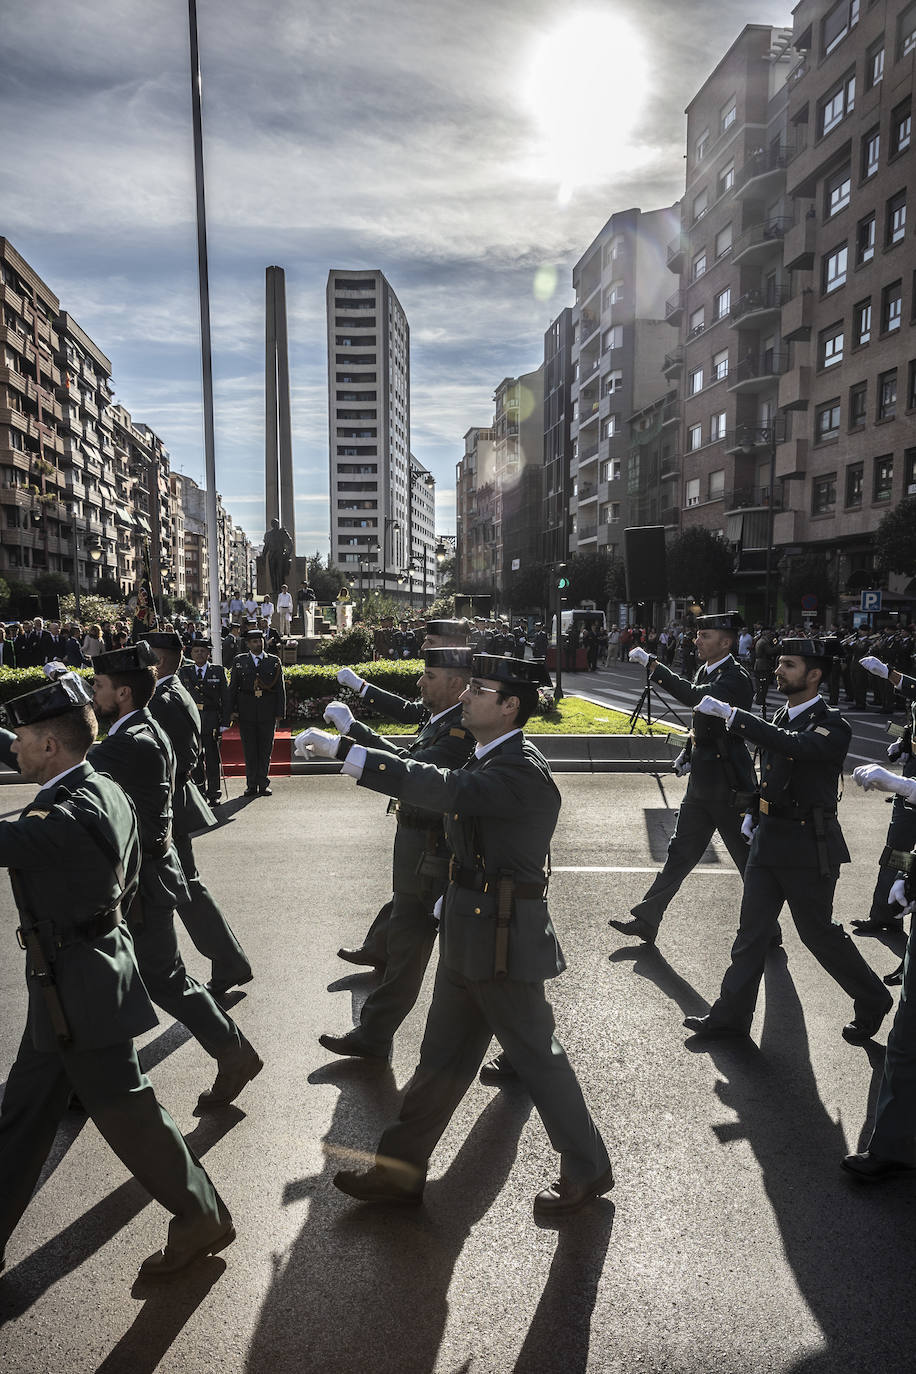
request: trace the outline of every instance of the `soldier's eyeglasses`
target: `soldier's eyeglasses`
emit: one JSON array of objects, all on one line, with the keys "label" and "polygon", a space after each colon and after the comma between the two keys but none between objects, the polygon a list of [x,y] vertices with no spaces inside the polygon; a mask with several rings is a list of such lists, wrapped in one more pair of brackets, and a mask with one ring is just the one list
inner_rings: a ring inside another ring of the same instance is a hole
[{"label": "soldier's eyeglasses", "polygon": [[501,696],[505,694],[500,690],[484,686],[472,680],[468,685],[468,691],[473,696],[478,696],[484,693],[493,693]]}]

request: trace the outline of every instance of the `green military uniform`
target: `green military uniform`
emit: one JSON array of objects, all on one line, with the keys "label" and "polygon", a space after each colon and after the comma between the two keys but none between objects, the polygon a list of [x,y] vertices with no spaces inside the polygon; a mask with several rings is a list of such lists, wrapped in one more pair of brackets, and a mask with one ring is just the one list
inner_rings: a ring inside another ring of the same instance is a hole
[{"label": "green military uniform", "polygon": [[285,685],[281,661],[274,655],[263,653],[256,658],[251,652],[245,652],[234,657],[230,678],[230,704],[232,713],[238,717],[246,769],[246,794],[263,793],[269,789],[269,769],[274,740],[276,722],[283,719],[286,707]]},{"label": "green military uniform", "polygon": [[[901,673],[901,680],[895,689],[906,703],[910,719],[902,738],[897,763],[906,778],[916,777],[916,746],[913,741],[916,730],[916,678]],[[903,798],[894,796],[891,817],[886,837],[885,852],[889,850],[910,851],[916,848],[916,808],[904,802]],[[888,897],[896,875],[893,867],[883,864],[878,873],[866,926],[872,928],[901,925],[900,920],[888,904]],[[862,922],[854,921],[853,926],[861,926]]]},{"label": "green military uniform", "polygon": [[178,677],[190,696],[200,715],[201,752],[193,774],[194,783],[205,789],[208,801],[212,803],[220,799],[221,789],[220,728],[229,726],[231,714],[228,676],[223,666],[209,662],[200,667],[195,663],[184,662],[180,667]]},{"label": "green military uniform", "polygon": [[[212,1235],[232,1239],[231,1222],[208,1176],[192,1154],[140,1068],[131,1038],[152,1028],[158,1021],[135,964],[131,936],[120,918],[121,904],[131,901],[140,875],[140,847],[136,815],[121,788],[86,761],[46,784],[16,822],[0,822],[0,864],[9,867],[23,930],[33,928],[54,982],[50,997],[42,990],[30,936],[26,968],[29,1005],[26,1029],[6,1084],[0,1116],[0,1254],[29,1201],[73,1090],[122,1163],[174,1217],[169,1229],[169,1244],[185,1251]],[[12,723],[35,721],[63,713],[51,697],[43,715],[27,709],[17,720],[16,707],[66,689],[61,682],[8,704]],[[15,736],[0,730],[0,756],[16,764],[9,750]],[[78,687],[65,709],[88,702],[88,695]]]}]

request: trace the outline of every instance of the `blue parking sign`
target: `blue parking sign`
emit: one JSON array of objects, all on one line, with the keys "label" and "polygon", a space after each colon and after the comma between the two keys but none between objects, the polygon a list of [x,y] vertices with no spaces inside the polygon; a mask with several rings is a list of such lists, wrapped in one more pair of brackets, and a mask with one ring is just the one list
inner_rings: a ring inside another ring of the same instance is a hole
[{"label": "blue parking sign", "polygon": [[881,611],[882,607],[882,592],[879,588],[875,590],[861,590],[861,611],[868,613],[876,613]]}]

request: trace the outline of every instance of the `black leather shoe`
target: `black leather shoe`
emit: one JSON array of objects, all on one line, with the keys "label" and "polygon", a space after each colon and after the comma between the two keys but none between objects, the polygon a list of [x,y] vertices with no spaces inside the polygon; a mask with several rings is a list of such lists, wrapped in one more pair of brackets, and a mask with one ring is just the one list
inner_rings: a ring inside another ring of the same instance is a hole
[{"label": "black leather shoe", "polygon": [[258,788],[246,788],[243,795],[247,797],[252,797],[258,794]]},{"label": "black leather shoe", "polygon": [[902,933],[904,927],[902,917],[890,916],[886,919],[864,918],[851,919],[850,926],[859,934],[873,934],[885,932]]},{"label": "black leather shoe", "polygon": [[746,1038],[748,1033],[736,1027],[725,1024],[712,1023],[709,1015],[702,1016],[689,1016],[684,1019],[683,1025],[695,1035],[702,1038]]},{"label": "black leather shoe", "polygon": [[243,1089],[263,1068],[263,1061],[243,1035],[238,1049],[218,1061],[218,1072],[212,1088],[201,1093],[197,1105],[198,1111],[216,1110],[229,1105],[240,1094]]},{"label": "black leather shoe", "polygon": [[608,921],[609,925],[625,935],[637,937],[648,944],[654,945],[656,941],[658,930],[640,917],[635,917],[628,921],[623,921],[612,918]]},{"label": "black leather shoe", "polygon": [[384,969],[386,962],[385,958],[380,958],[364,947],[353,949],[340,948],[337,952],[337,956],[344,961],[357,965],[371,967],[377,969]]},{"label": "black leather shoe", "polygon": [[230,989],[250,983],[253,979],[253,975],[250,971],[248,974],[234,978],[226,979],[211,978],[206,984],[206,988],[215,999],[223,997]]},{"label": "black leather shoe", "polygon": [[878,1182],[897,1176],[916,1173],[916,1166],[899,1161],[881,1158],[867,1151],[848,1155],[842,1160],[842,1167],[864,1182]]},{"label": "black leather shoe", "polygon": [[882,979],[886,986],[901,986],[903,981],[904,966],[903,961],[897,968]]},{"label": "black leather shoe", "polygon": [[323,1047],[338,1055],[387,1062],[388,1054],[379,1052],[362,1041],[354,1031],[339,1037],[326,1034],[319,1035],[318,1040]]},{"label": "black leather shoe", "polygon": [[263,787],[259,789],[258,794],[259,796],[268,797],[272,796],[272,790],[269,786],[267,787]]},{"label": "black leather shoe", "polygon": [[213,1225],[212,1233],[196,1242],[180,1247],[169,1245],[149,1256],[140,1266],[139,1275],[141,1279],[168,1277],[183,1270],[200,1257],[217,1253],[236,1240],[236,1231],[227,1213],[227,1220],[217,1220]]},{"label": "black leather shoe", "polygon": [[393,1177],[391,1172],[374,1165],[370,1170],[362,1174],[351,1171],[339,1171],[333,1178],[334,1187],[358,1201],[410,1206],[416,1206],[422,1203],[424,1181],[422,1177],[418,1187],[400,1183]]},{"label": "black leather shoe", "polygon": [[842,1036],[849,1043],[858,1045],[866,1043],[876,1035],[883,1021],[893,1006],[893,998],[889,993],[887,1003],[881,1012],[868,1015],[859,1014],[842,1028]]},{"label": "black leather shoe", "polygon": [[577,1211],[594,1198],[609,1193],[614,1185],[613,1173],[610,1165],[607,1170],[595,1180],[585,1184],[576,1184],[561,1175],[557,1181],[537,1194],[534,1200],[534,1212],[536,1216],[552,1217],[566,1215]]},{"label": "black leather shoe", "polygon": [[505,1055],[501,1053],[483,1065],[480,1070],[479,1075],[480,1082],[489,1085],[502,1086],[519,1082],[519,1076]]},{"label": "black leather shoe", "polygon": [[207,801],[210,806],[219,806],[222,802],[222,796],[221,795],[209,796],[207,797]]}]

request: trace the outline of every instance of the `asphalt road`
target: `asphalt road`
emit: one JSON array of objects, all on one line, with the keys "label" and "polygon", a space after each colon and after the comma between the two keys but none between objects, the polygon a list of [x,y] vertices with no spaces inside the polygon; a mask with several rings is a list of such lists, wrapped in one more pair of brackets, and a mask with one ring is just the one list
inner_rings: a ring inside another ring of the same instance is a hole
[{"label": "asphalt road", "polygon": [[[594,673],[562,673],[562,685],[565,692],[629,712],[633,711],[645,687],[645,672],[640,666],[616,661]],[[840,710],[851,726],[853,734],[847,764],[848,772],[860,763],[886,761],[886,749],[891,740],[887,733],[888,722],[906,723],[907,717],[902,710],[889,717],[870,707],[862,711],[846,701],[841,690]],[[652,716],[665,724],[690,726],[690,711],[652,685]],[[773,688],[768,695],[767,712],[769,719],[784,702],[784,697]]]},{"label": "asphalt road", "polygon": [[[913,1367],[916,1186],[900,1181],[868,1191],[841,1173],[839,1159],[865,1139],[887,1036],[866,1049],[850,1047],[839,1035],[851,1007],[802,947],[787,917],[785,951],[770,955],[752,1043],[689,1049],[681,1017],[704,1010],[718,987],[736,922],[741,882],[723,850],[712,849],[670,910],[656,951],[630,944],[605,924],[640,897],[664,848],[684,783],[645,775],[561,775],[564,806],[553,852],[551,903],[570,968],[551,985],[559,1029],[610,1148],[618,1180],[613,1194],[552,1230],[533,1223],[531,1198],[556,1173],[556,1159],[524,1092],[473,1086],[436,1151],[424,1208],[408,1214],[353,1205],[330,1186],[334,1170],[371,1149],[416,1061],[430,985],[396,1040],[392,1069],[336,1060],[315,1043],[319,1031],[344,1031],[372,981],[336,959],[338,944],[355,944],[386,893],[392,826],[380,799],[333,775],[275,781],[272,799],[229,803],[222,827],[197,841],[200,866],[250,952],[258,975],[234,1013],[267,1062],[264,1072],[223,1116],[200,1122],[191,1111],[213,1068],[200,1047],[168,1021],[144,1039],[143,1055],[158,1093],[202,1157],[235,1215],[238,1242],[152,1295],[130,1291],[137,1263],[163,1242],[167,1217],[126,1174],[90,1124],[69,1116],[31,1207],[7,1248],[8,1271],[0,1281],[0,1366],[6,1373],[245,1374],[575,1374],[584,1370],[652,1374],[909,1374]],[[838,914],[845,919],[865,911],[890,810],[880,798],[848,789],[840,809],[853,856],[838,888]],[[0,1076],[15,1054],[26,1003],[12,902],[4,880],[0,893]],[[863,941],[866,956],[883,975],[895,965],[898,943]],[[4,815],[14,817],[33,789],[16,784],[3,791]]]}]

